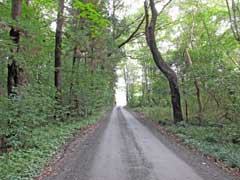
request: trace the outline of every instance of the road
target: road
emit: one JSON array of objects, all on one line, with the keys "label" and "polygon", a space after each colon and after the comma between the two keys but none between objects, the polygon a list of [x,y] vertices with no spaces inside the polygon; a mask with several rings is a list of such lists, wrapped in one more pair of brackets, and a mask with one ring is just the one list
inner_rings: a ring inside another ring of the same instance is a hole
[{"label": "road", "polygon": [[108,119],[93,133],[82,143],[75,146],[71,153],[62,160],[52,175],[46,178],[48,180],[221,180],[232,179],[230,176],[226,175],[215,168],[207,165],[202,159],[181,151],[176,147],[172,149],[160,140],[162,139],[154,134],[153,130],[134,117],[130,112],[123,108],[115,107]]}]

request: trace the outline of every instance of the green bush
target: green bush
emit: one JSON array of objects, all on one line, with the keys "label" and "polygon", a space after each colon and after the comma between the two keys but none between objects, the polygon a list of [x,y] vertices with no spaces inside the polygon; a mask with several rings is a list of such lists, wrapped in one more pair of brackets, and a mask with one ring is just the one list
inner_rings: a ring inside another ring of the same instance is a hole
[{"label": "green bush", "polygon": [[5,146],[16,148],[27,146],[27,136],[31,136],[33,129],[42,125],[47,125],[48,121],[53,118],[54,112],[54,106],[55,102],[54,98],[50,95],[44,92],[50,92],[42,86],[36,87],[29,87],[25,88],[22,94],[16,97],[9,98],[5,97],[1,97],[0,104],[0,137],[3,137],[5,140]]}]

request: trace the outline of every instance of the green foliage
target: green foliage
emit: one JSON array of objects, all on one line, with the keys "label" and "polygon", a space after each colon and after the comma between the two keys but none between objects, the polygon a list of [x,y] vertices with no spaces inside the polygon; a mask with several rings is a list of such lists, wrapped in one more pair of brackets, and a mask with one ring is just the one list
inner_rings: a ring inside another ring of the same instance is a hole
[{"label": "green foliage", "polygon": [[78,18],[86,19],[90,21],[91,25],[89,26],[89,30],[91,30],[93,36],[98,36],[102,34],[101,31],[102,30],[106,28],[108,23],[107,19],[103,18],[103,17],[97,10],[94,4],[90,3],[85,3],[78,0],[74,0],[73,3],[74,9],[80,12],[78,16]]},{"label": "green foliage", "polygon": [[28,146],[26,141],[26,137],[29,136],[34,128],[47,124],[48,120],[52,118],[52,113],[54,110],[54,105],[55,101],[53,97],[45,93],[50,91],[43,86],[39,86],[37,87],[29,87],[24,89],[24,93],[20,96],[13,99],[6,98],[2,97],[0,103],[0,114],[1,120],[0,133],[0,137],[5,137],[6,142],[5,146],[16,148]]},{"label": "green foliage", "polygon": [[183,143],[190,145],[194,147],[203,153],[214,157],[218,159],[222,160],[227,164],[232,167],[240,167],[240,157],[239,153],[240,143],[239,139],[240,137],[240,133],[239,128],[237,128],[235,124],[231,124],[223,127],[205,127],[189,126],[189,125],[185,127],[179,126],[169,126],[168,129],[172,132],[176,133],[178,137],[182,139]]},{"label": "green foliage", "polygon": [[169,123],[172,123],[171,118],[172,120],[172,115],[171,117],[172,112],[170,107],[164,106],[166,107],[162,106],[155,106],[153,107],[145,107],[137,108],[135,109],[139,112],[143,112],[145,115],[153,120]]},{"label": "green foliage", "polygon": [[[193,1],[186,0],[182,1],[177,1],[171,4],[158,19],[156,33],[159,49],[165,61],[176,71],[181,92],[182,108],[185,119],[194,124],[198,123],[199,111],[198,100],[195,83],[197,80],[202,106],[202,112],[201,112],[203,123],[216,122],[220,124],[230,122],[238,123],[240,119],[239,109],[240,105],[239,96],[240,98],[239,57],[239,43],[235,40],[228,22],[229,20],[227,8],[212,0],[207,3],[204,1]],[[153,61],[151,53],[146,45],[144,37],[140,37],[130,45],[126,52],[129,56],[138,61],[141,66],[139,69],[136,65],[132,67],[143,73],[139,79],[143,79],[141,85],[135,80],[131,85],[136,91],[129,91],[129,96],[136,97],[133,102],[129,101],[128,105],[131,107],[143,107],[151,109],[147,114],[153,113],[155,107],[159,105],[159,109],[156,109],[158,116],[162,116],[166,119],[172,119],[170,92],[168,83]],[[187,46],[193,65],[189,65],[185,52]],[[174,17],[170,8],[179,8],[178,16]],[[137,42],[138,48],[135,47]]]},{"label": "green foliage", "polygon": [[[107,15],[105,11],[100,8],[94,3],[85,3],[76,0],[65,7],[64,22],[64,32],[62,48],[62,84],[61,99],[58,103],[55,98],[56,91],[54,85],[54,61],[55,33],[53,27],[57,13],[57,1],[37,0],[32,0],[30,6],[23,2],[21,16],[18,22],[11,19],[11,2],[7,1],[1,2],[0,9],[0,67],[1,71],[0,76],[0,152],[10,148],[17,150],[26,148],[34,145],[25,138],[30,136],[34,130],[52,123],[66,122],[73,117],[87,117],[101,110],[102,108],[112,106],[114,99],[114,83],[116,79],[114,72],[114,68],[119,57],[115,56],[113,60],[108,57],[108,52],[112,47],[108,47],[108,42],[113,40],[109,36],[110,32],[106,31],[110,24],[106,19]],[[18,64],[24,71],[24,75],[28,81],[25,86],[20,86],[14,89],[16,94],[11,97],[7,97],[7,67],[10,62],[13,54]],[[12,53],[11,48],[16,46],[9,36],[9,31],[11,26],[16,26],[21,30],[20,41],[20,51],[17,53]],[[98,6],[105,7],[104,2]],[[76,47],[78,54],[74,55]]]},{"label": "green foliage", "polygon": [[81,120],[77,119],[66,122],[50,123],[45,126],[41,126],[32,130],[31,134],[25,137],[25,141],[32,145],[31,147],[27,147],[23,149],[0,155],[0,180],[21,180],[25,179],[26,180],[31,179],[35,176],[39,175],[40,171],[50,158],[54,155],[61,145],[65,143],[67,139],[71,138],[73,134],[81,129],[93,124],[97,122],[101,113]]}]

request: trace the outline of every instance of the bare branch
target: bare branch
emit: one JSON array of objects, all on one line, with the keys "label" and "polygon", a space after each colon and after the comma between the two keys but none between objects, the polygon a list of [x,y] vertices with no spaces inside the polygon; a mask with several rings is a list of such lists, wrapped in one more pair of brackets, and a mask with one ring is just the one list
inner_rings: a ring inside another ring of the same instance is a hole
[{"label": "bare branch", "polygon": [[163,13],[163,12],[166,8],[172,1],[173,0],[169,0],[163,7],[159,13],[157,14],[159,15]]},{"label": "bare branch", "polygon": [[141,27],[145,20],[145,16],[144,16],[139,24],[133,33],[123,42],[119,45],[118,44],[118,48],[121,48],[122,47],[130,41],[137,33]]},{"label": "bare branch", "polygon": [[124,33],[123,32],[127,31],[125,30],[129,28],[136,23],[138,21],[143,18],[144,15],[141,15],[141,16],[137,18],[132,22],[127,25],[122,31],[118,33],[119,34],[115,36],[117,37],[114,37],[115,40],[119,38],[120,37],[122,37],[120,36]]}]

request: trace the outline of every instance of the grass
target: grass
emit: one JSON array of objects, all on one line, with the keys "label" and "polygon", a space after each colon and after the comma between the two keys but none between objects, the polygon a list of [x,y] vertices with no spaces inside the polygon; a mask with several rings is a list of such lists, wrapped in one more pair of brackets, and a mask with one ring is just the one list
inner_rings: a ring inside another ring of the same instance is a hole
[{"label": "grass", "polygon": [[51,158],[61,146],[65,143],[68,138],[72,137],[74,133],[80,129],[96,123],[100,115],[96,115],[82,120],[65,122],[54,124],[50,124],[47,126],[36,129],[33,130],[32,135],[28,139],[28,140],[32,146],[28,148],[10,152],[0,155],[0,180],[29,180],[38,175],[43,167]]},{"label": "grass", "polygon": [[190,125],[185,123],[177,125],[174,125],[170,123],[169,119],[171,119],[169,116],[169,110],[163,108],[162,112],[159,107],[149,107],[147,108],[141,108],[136,110],[144,113],[148,117],[156,121],[166,122],[166,129],[171,132],[175,134],[180,138],[183,143],[191,146],[195,148],[199,151],[206,155],[209,155],[215,158],[223,161],[231,167],[236,168],[234,167],[240,168],[240,128],[239,124],[235,123],[226,123],[222,126],[214,126],[210,125],[215,122],[211,122],[207,125],[201,127],[194,125]]}]

